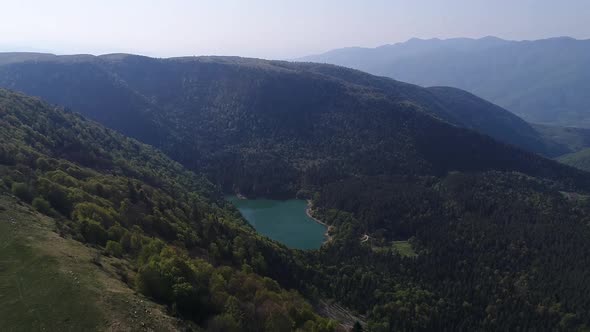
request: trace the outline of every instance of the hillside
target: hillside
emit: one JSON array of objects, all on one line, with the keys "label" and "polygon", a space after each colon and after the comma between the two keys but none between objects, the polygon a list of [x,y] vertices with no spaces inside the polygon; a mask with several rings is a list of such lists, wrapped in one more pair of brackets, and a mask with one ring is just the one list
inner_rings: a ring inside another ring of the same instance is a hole
[{"label": "hillside", "polygon": [[[68,243],[82,249],[81,262],[87,263],[89,254],[96,271],[110,271],[109,278],[164,306],[165,323],[176,324],[169,314],[195,329],[234,331],[336,330],[336,323],[314,315],[314,311],[364,319],[372,331],[413,330],[508,330],[579,329],[590,324],[590,287],[584,277],[590,273],[587,194],[590,190],[590,175],[438,119],[403,96],[411,92],[433,94],[425,90],[333,66],[301,65],[226,58],[155,60],[124,56],[111,56],[109,66],[122,66],[117,77],[124,90],[137,85],[137,94],[160,106],[143,112],[145,119],[161,129],[157,134],[136,125],[137,132],[149,135],[168,153],[195,170],[202,170],[227,189],[250,194],[312,197],[313,215],[332,226],[334,239],[317,251],[302,252],[288,249],[255,233],[207,179],[190,172],[157,150],[87,120],[78,114],[53,108],[36,99],[0,90],[0,172],[6,212],[19,202],[29,211],[33,208],[46,216],[48,225]],[[109,308],[95,299],[97,288],[85,287],[85,310],[109,317]],[[360,78],[382,81],[401,96],[393,100],[383,89],[349,82]],[[104,326],[110,322],[75,320],[72,326]],[[189,73],[195,80],[177,80],[179,73]],[[119,128],[133,125],[122,116]],[[148,70],[154,63],[161,63],[156,72]],[[16,316],[15,321],[26,321],[27,316]],[[77,304],[81,299],[65,292]],[[13,261],[8,277],[19,263]]]},{"label": "hillside", "polygon": [[[156,150],[85,119],[79,115],[52,107],[36,99],[0,89],[0,218],[0,229],[10,235],[3,243],[4,248],[1,252],[0,289],[4,290],[0,312],[3,328],[18,330],[44,329],[67,330],[125,330],[201,328],[213,331],[226,330],[272,331],[297,329],[331,331],[336,324],[314,314],[311,306],[296,292],[283,289],[270,276],[278,279],[287,287],[299,286],[294,260],[300,255],[256,234],[207,180],[188,171]],[[133,293],[134,290],[163,305],[165,309]],[[179,322],[170,315],[182,318]],[[261,305],[257,311],[252,305]]]},{"label": "hillside", "polygon": [[567,38],[555,38],[531,41],[509,41],[491,37],[479,39],[460,38],[443,40],[437,39],[422,40],[413,38],[407,42],[373,48],[347,48],[334,50],[323,54],[305,57],[299,60],[336,64],[358,69],[377,75],[385,76],[423,86],[450,86],[466,90],[509,110],[531,122],[567,126],[590,127],[590,104],[585,96],[585,89],[590,83],[590,73],[587,69],[590,64],[590,41]]},{"label": "hillside", "polygon": [[[151,143],[189,169],[205,173],[208,179],[195,175],[154,149],[95,124],[74,113],[55,110],[34,99],[6,92],[2,132],[5,188],[55,219],[59,233],[96,247],[103,253],[126,258],[131,265],[118,279],[128,280],[132,288],[163,305],[183,322],[209,329],[282,331],[292,328],[333,330],[336,325],[315,315],[302,296],[324,313],[343,307],[354,311],[342,316],[363,317],[371,330],[498,330],[582,327],[590,322],[590,287],[583,279],[588,272],[587,223],[590,175],[449,122],[456,115],[463,116],[480,98],[448,88],[426,89],[340,67],[234,58],[197,58],[155,59],[125,55],[98,57],[55,58],[21,65],[20,75],[10,75],[15,79],[35,74],[36,80],[21,80],[41,92],[50,86],[53,98],[75,102],[80,112]],[[332,226],[332,241],[317,251],[296,252],[256,234],[222,198],[220,190],[255,196],[312,198],[315,216]],[[117,117],[122,108],[109,107],[117,100],[107,100],[114,90],[125,104],[125,116]],[[484,109],[497,115],[500,123],[506,112],[486,102]],[[489,124],[473,116],[473,122],[481,127]]]},{"label": "hillside", "polygon": [[[468,92],[459,89],[448,87],[431,87],[427,89],[436,96],[447,109],[453,110],[454,116],[456,120],[453,122],[463,127],[482,132],[492,137],[497,138],[502,137],[501,141],[507,142],[524,142],[518,145],[526,150],[538,152],[537,147],[544,146],[545,150],[542,154],[554,156],[580,148],[562,140],[557,137],[547,135],[536,126],[532,126],[508,111],[496,105],[486,101]],[[584,142],[584,146],[588,146],[588,143]],[[472,110],[478,110],[476,113]]]},{"label": "hillside", "polygon": [[590,149],[584,149],[574,153],[564,155],[558,158],[557,160],[567,165],[586,171],[590,171]]},{"label": "hillside", "polygon": [[2,244],[0,255],[2,266],[0,273],[0,289],[2,293],[0,300],[0,319],[3,330],[16,331],[44,330],[49,331],[77,331],[114,330],[137,331],[148,329],[170,331],[182,328],[184,324],[168,314],[165,308],[135,293],[117,274],[123,268],[127,268],[127,263],[119,258],[102,256],[99,249],[88,247],[74,240],[61,237],[55,232],[56,221],[4,194],[0,194],[0,240]]},{"label": "hillside", "polygon": [[590,147],[590,129],[586,128],[553,126],[536,124],[532,126],[543,138],[546,141],[552,142],[561,148],[567,150],[570,154],[584,149]]},{"label": "hillside", "polygon": [[190,169],[204,172],[226,191],[240,191],[247,195],[291,196],[300,189],[310,189],[352,174],[443,174],[449,171],[471,171],[491,169],[514,170],[537,176],[554,178],[569,177],[566,182],[583,184],[585,180],[573,181],[578,175],[554,163],[456,126],[465,126],[537,152],[557,155],[568,152],[543,142],[527,124],[505,111],[474,96],[453,90],[427,89],[335,66],[221,57],[157,59],[128,55],[108,55],[99,57],[84,56],[52,57],[11,63],[0,67],[2,85],[45,98],[51,102],[63,104],[126,134],[154,145]]},{"label": "hillside", "polygon": [[[259,106],[252,103],[275,103],[265,87],[281,81],[282,89],[294,89],[299,95],[280,95],[282,107],[327,107],[318,103],[319,93],[327,94],[334,92],[330,98],[337,98],[351,88],[361,93],[380,95],[398,102],[411,103],[448,122],[475,130],[499,140],[544,155],[555,156],[566,152],[560,147],[544,141],[530,126],[517,117],[497,107],[490,107],[489,103],[474,97],[464,105],[462,99],[455,98],[454,103],[460,105],[463,110],[459,115],[453,108],[447,107],[446,94],[439,94],[411,85],[367,75],[363,73],[331,66],[312,64],[296,64],[251,59],[212,57],[165,59],[157,59],[121,54],[96,57],[83,55],[73,56],[56,56],[44,54],[16,53],[1,53],[0,61],[0,86],[42,97],[52,102],[78,110],[98,121],[132,136],[153,144],[158,144],[158,137],[166,136],[166,130],[160,127],[177,125],[168,123],[169,116],[161,116],[172,106],[186,110],[234,107],[235,103],[248,107]],[[311,91],[311,87],[320,85],[332,91]],[[309,100],[306,106],[294,98]],[[149,135],[136,128],[149,129]],[[251,98],[257,93],[259,101]]]}]

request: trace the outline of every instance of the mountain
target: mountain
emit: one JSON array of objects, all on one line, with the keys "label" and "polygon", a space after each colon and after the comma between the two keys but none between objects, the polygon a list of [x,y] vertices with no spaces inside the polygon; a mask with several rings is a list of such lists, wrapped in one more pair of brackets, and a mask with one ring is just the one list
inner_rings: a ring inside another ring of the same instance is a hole
[{"label": "mountain", "polygon": [[[509,154],[502,168],[521,170],[512,156],[517,155],[527,160],[532,157],[466,130],[454,130],[456,126],[470,128],[500,140],[537,153],[556,156],[570,151],[545,140],[528,124],[504,110],[467,93],[452,89],[428,89],[335,66],[225,57],[210,57],[159,59],[120,54],[101,56],[67,56],[4,54],[0,59],[0,85],[41,97],[51,102],[64,105],[123,133],[160,148],[171,157],[191,169],[205,172],[226,191],[239,191],[252,195],[291,195],[297,190],[353,173],[374,174],[385,172],[439,174],[452,170],[493,169],[499,162],[498,155]],[[490,153],[477,145],[489,146],[504,152]],[[457,143],[462,140],[473,140],[472,146]],[[376,158],[385,159],[380,163],[370,163]],[[343,159],[343,151],[354,151]]]},{"label": "mountain", "polygon": [[444,107],[453,111],[454,119],[453,123],[488,135],[501,141],[513,144],[527,150],[550,156],[554,156],[579,149],[578,147],[559,140],[546,134],[537,127],[529,124],[508,111],[500,107],[463,90],[447,87],[431,87],[427,89],[436,96]]},{"label": "mountain", "polygon": [[491,37],[479,39],[456,38],[443,40],[437,39],[412,39],[407,42],[373,48],[345,48],[303,58],[298,60],[336,64],[358,69],[377,75],[385,76],[423,86],[450,86],[466,90],[515,113],[530,122],[565,126],[590,127],[590,103],[585,96],[586,87],[590,85],[590,40],[578,40],[565,37],[531,41],[509,41]]},{"label": "mountain", "polygon": [[[334,331],[336,323],[317,316],[314,311],[333,318],[352,317],[370,331],[497,330],[578,330],[590,325],[590,254],[589,204],[590,174],[497,140],[455,122],[483,101],[471,94],[447,88],[428,89],[332,65],[306,64],[223,57],[156,59],[127,55],[111,55],[99,57],[83,56],[14,62],[1,67],[1,78],[11,86],[63,104],[154,146],[146,146],[85,119],[77,113],[57,110],[32,98],[6,93],[10,112],[2,118],[2,167],[3,189],[17,196],[5,205],[8,212],[16,206],[44,211],[64,236],[102,254],[105,269],[118,276],[107,255],[124,257],[122,276],[137,292],[158,303],[183,322],[212,330],[285,330]],[[310,214],[329,225],[330,240],[317,251],[291,250],[257,234],[221,196],[221,192],[239,192],[247,196],[298,197],[311,200]],[[501,124],[506,112],[486,102],[481,112],[493,112]],[[475,116],[469,122],[484,131],[488,123]]]},{"label": "mountain", "polygon": [[[206,179],[188,171],[156,150],[83,118],[79,115],[52,107],[36,99],[0,89],[0,226],[3,248],[0,252],[0,287],[2,291],[0,315],[3,329],[14,330],[46,329],[51,330],[135,330],[140,329],[169,330],[186,329],[272,331],[301,329],[334,331],[335,323],[319,317],[298,293],[281,288],[277,282],[267,277],[274,274],[285,285],[292,284],[295,271],[288,268],[296,254],[256,234]],[[145,297],[167,306],[157,305]]]}]

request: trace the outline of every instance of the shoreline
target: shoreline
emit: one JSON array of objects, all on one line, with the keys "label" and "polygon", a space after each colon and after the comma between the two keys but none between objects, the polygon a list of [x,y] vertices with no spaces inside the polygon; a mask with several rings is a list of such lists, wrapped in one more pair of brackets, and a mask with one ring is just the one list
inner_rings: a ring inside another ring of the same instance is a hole
[{"label": "shoreline", "polygon": [[332,235],[329,233],[334,230],[334,226],[329,225],[319,219],[316,218],[312,215],[313,205],[312,201],[308,199],[307,201],[306,214],[309,218],[322,225],[326,227],[326,231],[324,235],[326,239],[323,243],[323,244],[331,242],[333,239]]}]

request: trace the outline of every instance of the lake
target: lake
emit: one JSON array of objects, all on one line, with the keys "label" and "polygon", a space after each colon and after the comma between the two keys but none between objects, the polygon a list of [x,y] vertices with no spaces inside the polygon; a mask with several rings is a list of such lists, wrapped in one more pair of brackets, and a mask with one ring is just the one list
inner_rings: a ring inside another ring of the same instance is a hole
[{"label": "lake", "polygon": [[236,196],[227,196],[226,198],[236,206],[243,216],[258,232],[291,248],[302,249],[318,249],[325,240],[326,227],[318,223],[306,215],[307,201],[295,199],[285,200],[255,199],[240,199]]}]

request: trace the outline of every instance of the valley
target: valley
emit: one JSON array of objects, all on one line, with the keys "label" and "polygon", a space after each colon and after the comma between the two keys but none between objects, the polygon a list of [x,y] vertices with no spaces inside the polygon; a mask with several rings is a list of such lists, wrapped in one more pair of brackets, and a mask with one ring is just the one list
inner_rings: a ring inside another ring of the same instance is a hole
[{"label": "valley", "polygon": [[[159,59],[125,54],[93,56],[0,55],[0,85],[41,97],[0,89],[0,195],[54,220],[53,235],[92,251],[98,261],[126,291],[135,292],[182,328],[211,331],[344,331],[357,326],[372,331],[493,330],[582,329],[590,323],[590,284],[583,281],[588,271],[590,173],[547,158],[584,147],[586,132],[544,126],[542,131],[501,108],[464,91],[447,88],[427,89],[337,66],[229,57],[198,57]],[[100,294],[89,292],[84,303],[100,303]],[[105,321],[79,322],[100,331]],[[239,192],[250,199],[224,198],[228,192]],[[15,320],[28,321],[24,312]],[[124,316],[135,322],[135,313]]]},{"label": "valley", "polygon": [[0,332],[478,332],[489,331],[590,332],[590,23],[590,1],[431,0],[413,1],[187,1],[115,1],[28,0],[2,2],[0,25]]}]

